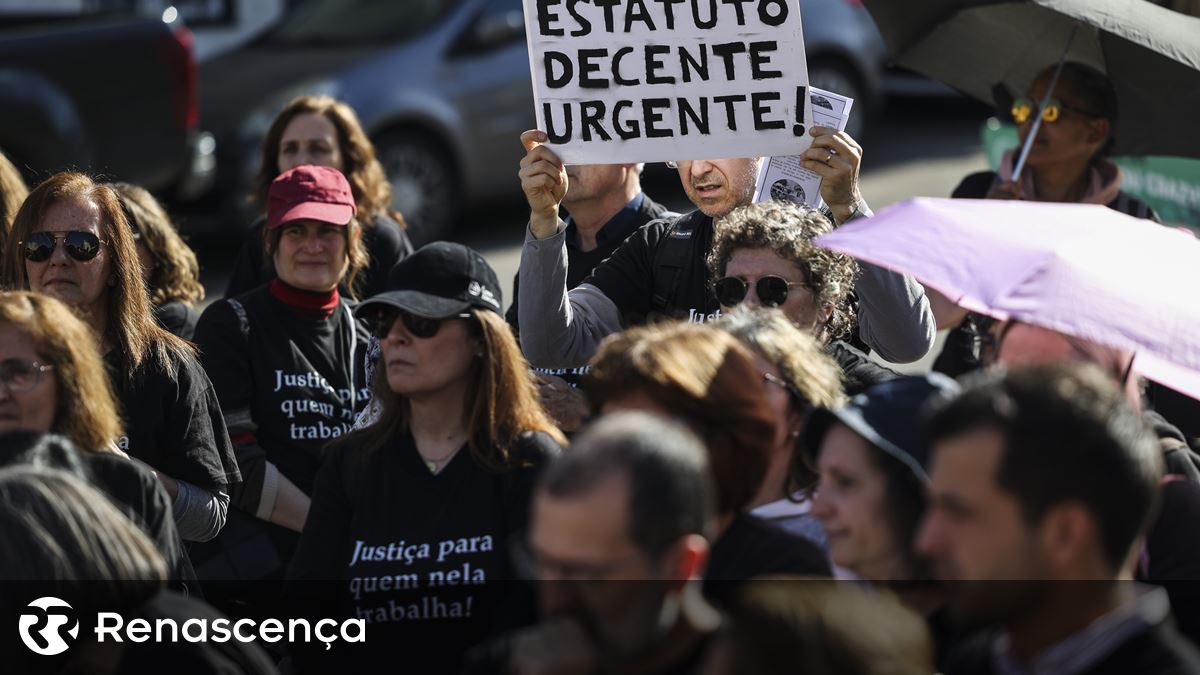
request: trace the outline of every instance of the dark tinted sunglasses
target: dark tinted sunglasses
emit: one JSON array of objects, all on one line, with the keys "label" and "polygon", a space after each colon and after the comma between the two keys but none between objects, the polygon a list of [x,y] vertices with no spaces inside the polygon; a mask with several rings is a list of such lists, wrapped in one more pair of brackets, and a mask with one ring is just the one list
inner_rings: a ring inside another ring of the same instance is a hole
[{"label": "dark tinted sunglasses", "polygon": [[[772,307],[782,305],[787,299],[790,289],[795,286],[806,287],[806,283],[796,282],[790,282],[778,276],[768,275],[759,278],[755,283],[756,294],[763,305]],[[744,300],[749,290],[749,285],[745,280],[735,277],[725,277],[716,281],[714,287],[716,296],[720,304],[727,307],[736,306]]]},{"label": "dark tinted sunglasses", "polygon": [[76,261],[85,262],[96,258],[103,242],[93,233],[86,231],[55,232],[43,231],[32,233],[28,239],[18,244],[23,247],[25,258],[33,262],[43,262],[49,259],[57,246],[59,240],[63,241],[67,254]]},{"label": "dark tinted sunglasses", "polygon": [[406,330],[414,337],[424,339],[433,338],[438,332],[443,322],[450,318],[471,319],[473,314],[464,312],[445,319],[440,319],[421,317],[399,309],[386,309],[378,313],[373,333],[380,340],[384,339],[390,332],[396,320],[401,320]]}]

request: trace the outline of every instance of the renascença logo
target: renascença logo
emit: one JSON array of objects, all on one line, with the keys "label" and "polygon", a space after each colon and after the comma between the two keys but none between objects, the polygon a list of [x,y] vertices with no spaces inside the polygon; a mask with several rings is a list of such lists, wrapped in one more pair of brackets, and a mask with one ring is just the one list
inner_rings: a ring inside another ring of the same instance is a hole
[{"label": "renascen\u00e7a logo", "polygon": [[[79,631],[79,623],[71,606],[66,602],[54,597],[46,596],[32,601],[19,619],[19,630],[21,639],[30,650],[40,655],[52,656],[66,652],[77,638]],[[64,639],[64,631],[69,640]]]}]

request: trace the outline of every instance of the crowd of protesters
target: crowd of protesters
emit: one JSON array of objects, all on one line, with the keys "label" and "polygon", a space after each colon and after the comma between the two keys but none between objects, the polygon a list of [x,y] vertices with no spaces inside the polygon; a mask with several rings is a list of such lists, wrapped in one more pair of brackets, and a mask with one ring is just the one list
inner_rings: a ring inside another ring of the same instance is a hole
[{"label": "crowd of protesters", "polygon": [[[360,622],[365,643],[108,644],[84,632],[77,649],[49,658],[18,649],[4,671],[117,673],[178,668],[197,673],[337,672],[375,666],[416,673],[1060,673],[1200,673],[1200,597],[1188,585],[1200,579],[1200,456],[1194,451],[1197,402],[1136,376],[1134,353],[1023,321],[997,321],[958,307],[910,276],[821,247],[818,236],[873,215],[857,188],[863,148],[846,133],[815,126],[801,165],[821,176],[824,211],[785,202],[751,203],[760,159],[720,159],[671,162],[695,211],[672,214],[641,191],[641,164],[565,167],[536,129],[520,136],[527,153],[514,180],[531,208],[514,295],[507,307],[495,272],[476,250],[440,241],[413,251],[374,150],[352,109],[331,97],[305,96],[286,105],[266,135],[254,195],[263,213],[249,228],[227,294],[204,307],[197,260],[154,197],[140,187],[61,172],[32,187],[0,156],[0,608],[17,614],[35,596],[61,597],[81,614],[110,611],[130,620],[307,618]],[[1156,214],[1120,189],[1120,171],[1104,157],[1116,108],[1107,80],[1089,67],[1069,63],[1057,84],[1054,113],[1038,109],[1050,76],[1041,74],[1013,110],[1023,139],[1036,115],[1047,122],[1018,183],[1008,156],[998,173],[967,176],[954,197],[1097,203],[1145,219]],[[903,376],[879,362],[912,363],[932,350],[937,327],[952,331],[933,374]]]}]

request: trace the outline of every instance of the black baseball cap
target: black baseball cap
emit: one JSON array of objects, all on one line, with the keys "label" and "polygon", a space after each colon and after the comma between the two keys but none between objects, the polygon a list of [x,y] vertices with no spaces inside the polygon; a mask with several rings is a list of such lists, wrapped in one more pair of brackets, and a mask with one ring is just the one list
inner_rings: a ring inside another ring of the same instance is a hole
[{"label": "black baseball cap", "polygon": [[356,313],[363,316],[385,307],[394,307],[424,318],[441,319],[452,317],[474,306],[501,314],[502,294],[495,272],[478,251],[457,243],[439,241],[427,244],[395,265],[389,272],[385,292],[372,296],[358,306]]},{"label": "black baseball cap", "polygon": [[805,425],[802,447],[808,458],[815,467],[822,440],[834,422],[841,422],[880,450],[890,455],[908,467],[923,482],[929,482],[927,469],[930,454],[922,423],[923,411],[929,403],[938,398],[955,396],[961,387],[952,379],[940,373],[934,372],[924,375],[904,376],[875,385],[852,399],[846,406],[834,409],[817,407],[809,416]]}]

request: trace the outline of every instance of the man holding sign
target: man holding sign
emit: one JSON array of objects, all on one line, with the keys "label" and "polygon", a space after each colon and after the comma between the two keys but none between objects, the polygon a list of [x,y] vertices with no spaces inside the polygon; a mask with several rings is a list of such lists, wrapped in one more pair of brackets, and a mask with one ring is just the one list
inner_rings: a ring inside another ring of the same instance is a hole
[{"label": "man holding sign", "polygon": [[[753,200],[760,160],[695,158],[799,155],[803,166],[821,177],[821,193],[837,225],[867,210],[856,185],[862,148],[846,133],[813,125],[798,1],[786,0],[524,0],[532,79],[539,129],[521,135],[526,151],[519,177],[532,212],[519,274],[518,310],[523,351],[535,367],[572,368],[584,365],[607,334],[661,317],[705,322],[720,314],[705,262],[711,247],[714,221]],[[557,215],[570,181],[564,165],[677,160],[682,187],[698,210],[672,219],[655,221],[636,231],[578,287],[569,290],[564,225]],[[865,264],[857,288],[860,302],[859,333],[868,346],[895,363],[918,360],[931,348],[936,328],[922,287],[911,279]]]}]

